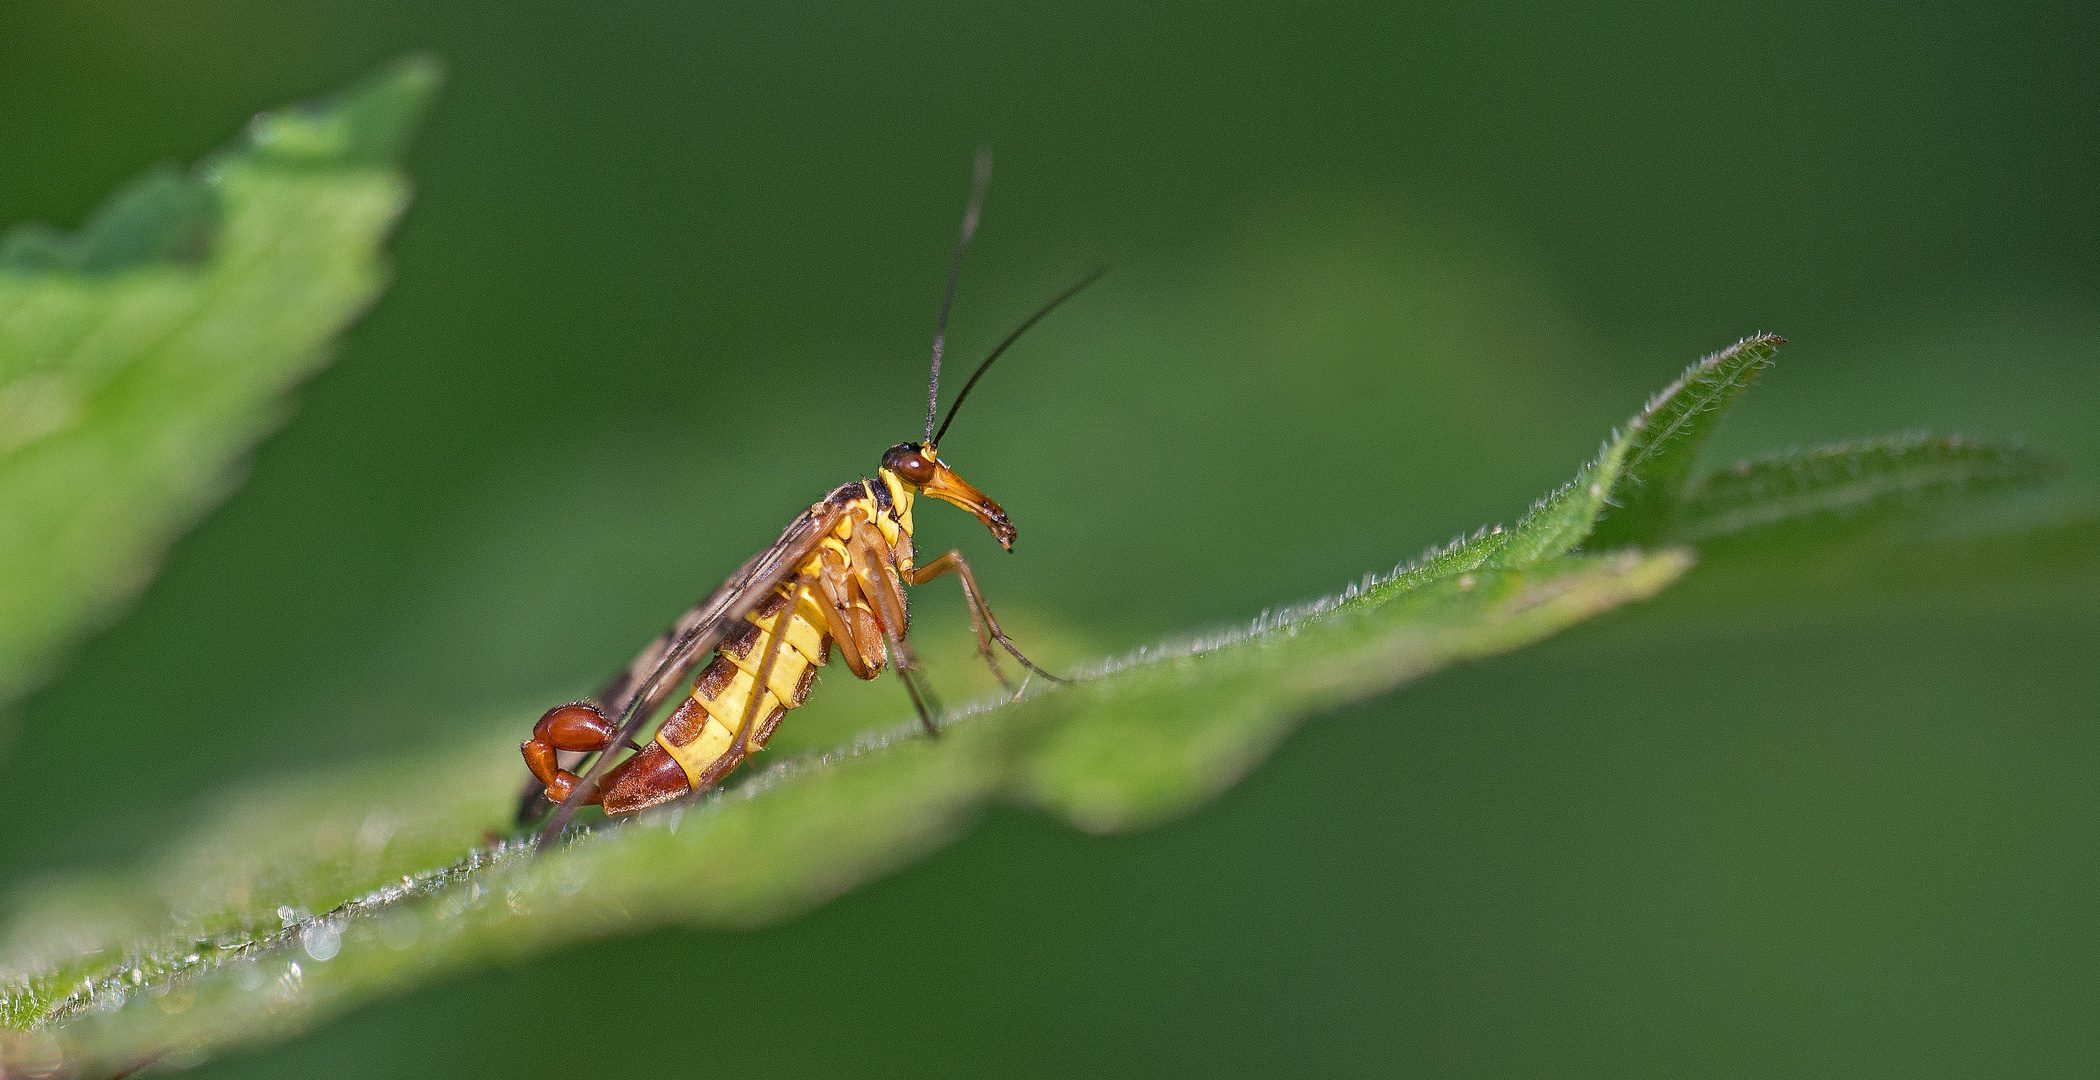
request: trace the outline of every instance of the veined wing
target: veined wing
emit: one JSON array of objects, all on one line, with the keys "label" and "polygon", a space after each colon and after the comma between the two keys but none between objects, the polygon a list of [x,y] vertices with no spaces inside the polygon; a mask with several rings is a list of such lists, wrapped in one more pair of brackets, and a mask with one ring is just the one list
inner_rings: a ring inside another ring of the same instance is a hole
[{"label": "veined wing", "polygon": [[[605,716],[622,717],[637,704],[635,695],[681,643],[701,633],[723,605],[743,587],[763,560],[791,538],[785,535],[771,547],[753,556],[716,589],[685,612],[588,700]],[[645,717],[656,714],[665,699],[705,653],[699,649],[686,650],[683,661],[667,670],[665,677],[655,682],[655,694],[639,702],[639,713]],[[522,826],[536,819],[549,807],[541,781],[528,774],[519,800],[516,821]],[[590,754],[577,751],[557,751],[557,768],[574,771]],[[800,519],[788,531],[793,534]]]},{"label": "veined wing", "polygon": [[585,796],[602,778],[619,750],[623,750],[693,667],[719,645],[725,633],[814,553],[823,537],[834,529],[843,511],[829,498],[798,515],[775,543],[751,558],[710,595],[688,611],[609,682],[598,698],[604,715],[620,717],[620,726],[613,739],[550,819],[541,834],[542,847],[558,837]]},{"label": "veined wing", "polygon": [[[636,693],[678,648],[679,644],[692,639],[718,617],[721,608],[744,588],[761,562],[789,538],[784,536],[781,541],[752,557],[711,593],[685,612],[591,698],[603,715],[622,716],[634,705]],[[667,677],[661,681],[653,698],[641,701],[640,710],[644,715],[654,715],[669,692],[703,654],[696,650],[686,652],[683,664],[671,668]]]}]

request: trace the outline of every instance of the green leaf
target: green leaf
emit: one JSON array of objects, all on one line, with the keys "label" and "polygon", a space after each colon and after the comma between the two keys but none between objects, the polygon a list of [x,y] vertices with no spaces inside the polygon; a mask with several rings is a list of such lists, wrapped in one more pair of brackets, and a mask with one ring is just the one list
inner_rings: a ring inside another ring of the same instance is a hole
[{"label": "green leaf", "polygon": [[1737,611],[1808,610],[1823,602],[1855,603],[1868,595],[1911,601],[1965,592],[1970,611],[1989,604],[2046,602],[2048,595],[2078,596],[2100,577],[2100,510],[2085,493],[2048,483],[2063,472],[2059,462],[2016,446],[1985,443],[1965,437],[1912,434],[1846,443],[1743,462],[1705,479],[1684,500],[1667,539],[1697,546],[1705,570],[1692,592],[1706,607]]},{"label": "green leaf", "polygon": [[386,277],[380,245],[407,201],[406,182],[389,164],[437,84],[434,64],[411,60],[329,103],[261,115],[233,146],[186,173],[163,166],[116,194],[73,237],[32,225],[0,239],[0,706],[48,676],[67,648],[114,615],[145,583],[171,540],[239,482],[238,459],[288,414],[288,392],[325,362],[329,343],[379,295]]},{"label": "green leaf", "polygon": [[90,218],[77,235],[69,237],[45,225],[32,224],[19,227],[0,240],[0,271],[100,275],[159,262],[194,263],[204,259],[218,223],[218,199],[210,183],[162,164],[114,195]]},{"label": "green leaf", "polygon": [[1458,662],[1510,650],[1668,585],[1690,564],[1683,552],[1552,559],[1535,567],[1453,575],[1419,588],[1392,581],[1236,632],[1146,653],[1059,688],[951,719],[939,741],[900,725],[835,751],[789,761],[715,796],[586,835],[538,861],[518,842],[483,839],[503,826],[518,775],[513,732],[448,759],[301,782],[240,801],[175,849],[142,884],[81,882],[49,887],[12,927],[0,987],[0,1024],[34,1032],[6,1046],[16,1061],[52,1054],[68,1068],[110,1069],[169,1059],[180,1062],[234,1043],[278,1035],[410,982],[604,933],[654,924],[745,926],[794,914],[918,856],[957,834],[986,801],[1001,797],[1047,807],[1090,830],[1133,828],[1188,810],[1238,778],[1302,718]]},{"label": "green leaf", "polygon": [[1829,446],[1743,462],[1706,479],[1678,508],[1666,534],[1674,541],[1695,541],[1814,520],[1839,521],[1897,510],[1919,511],[1959,498],[2042,481],[2062,472],[2057,462],[2016,447],[1999,446],[1961,437],[1914,434]]},{"label": "green leaf", "polygon": [[1568,483],[1539,501],[1511,530],[1492,529],[1442,553],[1442,564],[1463,568],[1482,565],[1517,566],[1568,552],[1588,541],[1600,549],[1654,540],[1652,529],[1634,536],[1624,527],[1591,534],[1637,505],[1644,521],[1664,512],[1683,488],[1696,455],[1719,416],[1769,362],[1783,338],[1757,334],[1690,366],[1680,378],[1659,392],[1604,445],[1596,458]]},{"label": "green leaf", "polygon": [[1379,693],[1449,665],[1513,650],[1634,598],[1651,595],[1690,566],[1688,554],[1673,550],[1647,556],[1632,553],[1606,558],[1565,557],[1542,561],[1528,570],[1487,569],[1444,576],[1416,588],[1389,582],[1339,606],[1224,648],[1147,662],[1140,671],[1115,680],[1097,680],[1040,700],[1044,733],[1023,762],[1009,789],[1020,799],[1052,809],[1084,830],[1110,832],[1156,824],[1200,805],[1248,772],[1306,715]]},{"label": "green leaf", "polygon": [[[285,1036],[359,1003],[466,968],[530,955],[580,939],[654,925],[747,926],[791,916],[940,846],[995,800],[1034,806],[1094,832],[1143,827],[1192,810],[1248,773],[1306,716],[1391,689],[1452,664],[1509,651],[1669,586],[1692,565],[1686,548],[1581,554],[1599,517],[1631,483],[1671,494],[1666,518],[1706,547],[1748,543],[1789,521],[1860,521],[1875,509],[1933,505],[1938,536],[1981,522],[1985,544],[2008,519],[1983,497],[2024,484],[2046,471],[2031,456],[1953,439],[1884,440],[1745,465],[1683,494],[1690,459],[1718,414],[1767,360],[1773,339],[1752,339],[1699,365],[1653,401],[1570,482],[1539,502],[1512,528],[1490,527],[1341,594],[1234,630],[1138,653],[1024,697],[950,714],[938,741],[917,736],[912,722],[874,729],[843,746],[790,759],[703,798],[576,833],[537,859],[529,841],[504,838],[520,768],[511,729],[431,755],[244,791],[136,876],[51,882],[27,896],[0,943],[0,1067],[43,1075],[189,1065],[236,1045]],[[2036,552],[2091,545],[2095,519],[2048,512],[2025,520]],[[290,142],[352,144],[323,123]],[[1845,529],[1848,541],[1890,534]],[[2059,565],[2090,564],[2090,550]]]},{"label": "green leaf", "polygon": [[1756,335],[1697,362],[1654,398],[1627,426],[1623,471],[1612,493],[1611,506],[1596,525],[1595,543],[1610,547],[1653,542],[1667,530],[1690,483],[1699,452],[1714,430],[1720,416],[1767,367],[1784,339],[1771,335]]}]

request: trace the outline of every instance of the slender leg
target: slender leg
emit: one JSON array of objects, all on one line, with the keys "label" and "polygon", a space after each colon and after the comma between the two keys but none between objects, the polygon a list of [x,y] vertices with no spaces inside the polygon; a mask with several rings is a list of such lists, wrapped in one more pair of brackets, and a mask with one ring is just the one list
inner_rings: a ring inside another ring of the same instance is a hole
[{"label": "slender leg", "polygon": [[[934,719],[942,709],[930,688],[924,681],[923,673],[915,653],[904,636],[895,629],[903,622],[896,616],[884,618],[884,607],[901,608],[892,598],[883,596],[883,586],[861,569],[855,569],[851,578],[853,588],[868,599],[876,614],[878,627],[892,656],[896,673],[905,686],[925,731],[929,736],[939,737],[939,729]],[[891,588],[896,589],[893,578]]]},{"label": "slender leg", "polygon": [[896,657],[899,676],[904,682],[923,727],[931,734],[939,734],[932,718],[938,710],[937,702],[930,709],[931,691],[919,681],[915,656],[906,642],[892,636],[883,628],[878,601],[869,598],[865,609],[851,605],[855,596],[879,596],[879,588],[842,565],[835,566],[827,561],[820,569],[819,605],[827,622],[827,628],[853,674],[866,680],[879,676],[884,655],[876,650],[885,649]]},{"label": "slender leg", "polygon": [[[939,738],[941,733],[935,719],[941,710],[939,702],[934,699],[931,688],[921,682],[923,676],[917,668],[905,662],[906,656],[900,656],[896,671],[911,698],[924,730],[929,737]],[[903,648],[902,639],[891,637],[891,645]]]},{"label": "slender leg", "polygon": [[932,563],[901,574],[907,584],[917,585],[948,573],[959,573],[969,615],[980,655],[1001,685],[1010,693],[1018,695],[1019,691],[1005,673],[998,660],[991,629],[987,625],[981,598],[976,592],[974,578],[968,574],[968,569],[959,552],[952,550]]},{"label": "slender leg", "polygon": [[908,601],[897,575],[898,562],[894,553],[875,526],[864,521],[857,524],[848,540],[849,570],[859,581],[887,636],[903,638],[908,630]]},{"label": "slender leg", "polygon": [[1020,663],[1030,671],[1054,682],[1064,681],[1039,667],[1022,654],[998,625],[964,556],[957,550],[951,550],[930,563],[903,574],[904,580],[911,585],[920,585],[951,573],[958,576],[971,611],[973,626],[978,631],[980,648],[988,664],[1004,685],[1012,688],[995,661],[990,645],[994,639]]},{"label": "slender leg", "polygon": [[798,574],[789,593],[787,604],[775,618],[774,629],[767,637],[766,647],[755,670],[755,679],[733,742],[723,757],[739,762],[747,754],[750,736],[758,721],[761,708],[769,696],[770,677],[781,648],[787,636],[789,625],[809,584],[808,577]]},{"label": "slender leg", "polygon": [[941,710],[929,686],[923,682],[923,671],[907,639],[907,600],[897,575],[895,555],[872,524],[862,522],[856,526],[848,544],[853,584],[868,601],[896,662],[896,669],[914,703],[924,728],[930,736],[939,736],[934,718]]},{"label": "slender leg", "polygon": [[826,559],[820,564],[819,573],[818,606],[824,615],[830,635],[839,646],[841,655],[852,674],[864,680],[876,678],[880,671],[881,657],[870,658],[873,648],[879,644],[879,634],[871,634],[859,624],[849,606],[852,594],[850,578],[844,565],[834,565]]}]

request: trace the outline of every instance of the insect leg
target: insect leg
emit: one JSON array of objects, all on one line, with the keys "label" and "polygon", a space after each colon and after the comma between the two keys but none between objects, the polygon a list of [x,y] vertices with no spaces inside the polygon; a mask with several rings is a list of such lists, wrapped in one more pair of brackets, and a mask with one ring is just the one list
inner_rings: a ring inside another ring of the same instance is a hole
[{"label": "insect leg", "polygon": [[931,688],[921,683],[923,676],[917,668],[915,659],[902,639],[891,636],[889,642],[899,653],[896,671],[913,703],[923,728],[929,737],[938,738],[941,734],[934,717],[942,710],[939,704],[933,697]]},{"label": "insect leg", "polygon": [[751,734],[757,723],[764,704],[769,698],[770,679],[780,650],[787,638],[790,621],[798,611],[801,600],[810,583],[806,575],[798,574],[789,593],[787,603],[776,618],[773,631],[768,635],[765,649],[755,670],[755,677],[733,742],[723,757],[732,762],[741,761],[747,754]]},{"label": "insect leg", "polygon": [[897,673],[904,682],[925,730],[932,736],[939,736],[934,718],[941,710],[929,686],[923,682],[923,672],[907,639],[907,600],[896,572],[896,559],[876,528],[866,522],[860,522],[847,542],[850,556],[849,569],[854,587],[868,600],[875,613],[879,627],[895,659]]},{"label": "insect leg", "polygon": [[962,580],[962,598],[970,614],[970,628],[976,631],[976,651],[1002,687],[1014,690],[1014,684],[1000,668],[1000,657],[990,647],[994,640],[1005,647],[1021,665],[1056,684],[1060,679],[1036,666],[1007,637],[998,620],[991,618],[991,605],[985,604],[985,594],[976,584],[976,576],[970,573],[970,565],[958,550],[902,574],[906,584],[923,584],[951,573]]},{"label": "insect leg", "polygon": [[855,676],[864,680],[874,678],[880,673],[881,658],[869,656],[879,640],[858,628],[850,607],[851,593],[849,576],[843,563],[834,564],[829,553],[819,561],[817,605],[823,614],[831,637],[839,645],[841,657]]},{"label": "insect leg", "polygon": [[964,556],[957,550],[951,550],[932,562],[905,573],[904,578],[908,584],[919,585],[951,573],[958,576],[971,611],[973,626],[978,630],[980,649],[996,675],[1011,689],[1011,685],[1000,672],[990,647],[991,640],[995,640],[1020,663],[1030,671],[1054,682],[1065,681],[1038,667],[1023,654],[998,625]]},{"label": "insect leg", "polygon": [[991,668],[991,676],[1011,693],[1019,693],[1000,665],[1000,657],[991,648],[991,632],[985,628],[985,616],[979,615],[979,607],[983,607],[983,599],[976,594],[976,578],[970,577],[970,563],[963,563],[960,551],[952,551],[917,569],[903,569],[903,564],[911,555],[911,538],[906,536],[897,545],[901,549],[902,557],[893,557],[889,564],[898,567],[897,574],[907,584],[919,584],[955,572],[955,563],[962,563],[962,596],[970,615],[970,628],[976,637],[976,656],[984,656],[986,668]]},{"label": "insect leg", "polygon": [[[941,712],[941,708],[930,687],[923,682],[924,677],[915,653],[903,636],[884,625],[882,632],[895,661],[895,670],[905,686],[924,729],[930,737],[938,737],[940,733],[935,717]],[[864,593],[872,590],[865,575],[855,575],[855,583]]]},{"label": "insect leg", "polygon": [[[963,562],[961,581],[968,611],[980,655],[996,678],[1008,692],[1017,694],[1018,690],[1007,676],[998,661],[993,637],[982,611],[983,605],[975,589],[975,581],[967,572],[967,564]],[[957,570],[956,564],[962,561],[958,552],[952,550],[945,555],[924,567],[916,568],[901,575],[907,584],[916,585]]]},{"label": "insect leg", "polygon": [[924,727],[932,734],[938,734],[932,716],[939,711],[937,703],[928,708],[933,695],[919,680],[915,656],[905,641],[891,635],[884,627],[875,600],[866,600],[866,608],[853,605],[852,598],[879,595],[877,587],[866,581],[865,577],[827,559],[820,565],[820,604],[828,629],[855,676],[869,680],[880,674],[885,649],[897,659],[897,669]]},{"label": "insect leg", "polygon": [[887,636],[904,637],[908,628],[908,602],[897,574],[897,560],[894,552],[883,539],[878,529],[864,521],[857,524],[847,542],[849,553],[849,570],[859,582]]}]

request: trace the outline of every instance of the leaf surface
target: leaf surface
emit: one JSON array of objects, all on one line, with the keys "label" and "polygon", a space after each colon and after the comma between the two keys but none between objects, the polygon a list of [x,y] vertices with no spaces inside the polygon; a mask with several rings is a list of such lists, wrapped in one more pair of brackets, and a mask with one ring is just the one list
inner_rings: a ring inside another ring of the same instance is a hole
[{"label": "leaf surface", "polygon": [[[87,882],[52,887],[13,924],[0,989],[0,1024],[29,1031],[9,1048],[19,1061],[42,1053],[89,1071],[197,1057],[229,1045],[283,1034],[408,982],[613,931],[674,922],[700,926],[748,926],[792,915],[916,857],[956,836],[988,801],[1004,798],[1041,806],[1096,832],[1144,826],[1193,808],[1239,778],[1306,715],[1394,687],[1452,663],[1507,651],[1667,586],[1690,564],[1683,551],[1553,559],[1527,570],[1486,569],[1411,588],[1393,581],[1246,631],[1154,651],[1053,690],[949,719],[943,738],[928,741],[903,724],[837,750],[788,761],[716,795],[581,836],[541,860],[522,842],[482,839],[503,824],[519,772],[511,739],[478,743],[452,761],[423,762],[382,773],[306,779],[277,794],[247,797],[175,849],[141,885]],[[434,792],[429,775],[451,778]]]},{"label": "leaf surface", "polygon": [[[1514,526],[1487,528],[1425,554],[1384,577],[1250,625],[1141,651],[1080,673],[1070,683],[949,715],[942,739],[914,735],[915,723],[873,729],[845,744],[779,763],[698,800],[570,834],[558,851],[504,836],[520,772],[513,729],[441,751],[243,791],[133,875],[54,881],[24,897],[0,939],[0,1067],[45,1076],[192,1064],[246,1043],[287,1036],[353,1006],[465,969],[659,924],[741,928],[791,916],[923,855],[965,831],[986,805],[1007,801],[1100,833],[1143,827],[1192,811],[1254,769],[1304,719],[1458,663],[1507,653],[1628,603],[1656,595],[1704,554],[1761,540],[1786,523],[1816,522],[1813,544],[1883,554],[1891,525],[1926,521],[1986,538],[2011,521],[1983,497],[2030,489],[2049,471],[2026,453],[1961,440],[1876,440],[1730,469],[1699,485],[1690,477],[1715,420],[1769,361],[1776,338],[1753,338],[1693,366],[1611,438],[1573,480],[1537,502]],[[256,170],[312,171],[347,154],[366,161],[399,141],[366,97],[335,113],[291,114],[280,133],[249,149]],[[53,274],[191,251],[191,226],[98,240],[93,229],[72,241],[37,235],[8,249]],[[330,206],[372,243],[399,206],[398,182],[372,171]],[[2018,520],[2047,550],[2090,543],[2093,517],[2050,513]],[[180,180],[137,196],[139,206],[188,207]],[[222,259],[235,215],[223,192],[211,239]],[[369,295],[371,259],[338,268]],[[212,415],[240,432],[256,430],[238,407]],[[179,307],[195,283],[169,278],[167,304]],[[1627,536],[1677,545],[1603,551]]]},{"label": "leaf surface", "polygon": [[380,295],[387,275],[380,245],[407,202],[407,185],[390,163],[436,87],[435,66],[420,60],[399,66],[329,104],[260,115],[234,145],[188,172],[159,167],[114,196],[74,235],[28,225],[0,239],[0,706],[32,689],[79,639],[111,618],[144,586],[171,541],[238,483],[240,457],[286,417],[291,389],[326,362],[330,342]]},{"label": "leaf surface", "polygon": [[1602,512],[1596,528],[1596,543],[1606,547],[1655,542],[1669,526],[1690,484],[1700,451],[1711,436],[1720,417],[1767,367],[1784,339],[1772,335],[1755,335],[1693,364],[1676,381],[1657,394],[1626,427],[1623,474],[1617,478],[1612,507]]},{"label": "leaf surface", "polygon": [[1683,500],[1667,533],[1672,540],[1689,541],[1751,532],[1791,523],[1854,518],[1898,508],[1916,510],[1959,498],[2037,483],[2062,471],[2056,462],[2021,448],[1984,443],[1956,436],[1939,437],[1919,434],[1853,442],[1743,462],[1708,478]]}]

